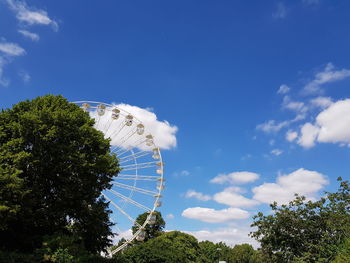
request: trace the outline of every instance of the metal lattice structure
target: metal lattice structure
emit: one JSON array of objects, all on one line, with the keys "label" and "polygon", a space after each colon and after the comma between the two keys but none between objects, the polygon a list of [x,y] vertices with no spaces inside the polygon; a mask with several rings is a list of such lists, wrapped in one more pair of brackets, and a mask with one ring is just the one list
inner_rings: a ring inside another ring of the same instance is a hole
[{"label": "metal lattice structure", "polygon": [[[119,251],[128,245],[132,240],[136,239],[141,241],[145,238],[145,233],[144,229],[147,224],[154,224],[157,218],[153,213],[157,207],[161,206],[161,193],[164,188],[164,180],[163,176],[164,166],[160,150],[155,143],[153,136],[141,121],[128,112],[114,105],[99,102],[89,101],[77,101],[72,103],[79,105],[84,111],[89,112],[90,116],[95,119],[95,128],[103,132],[105,137],[111,139],[111,152],[116,154],[120,164],[121,171],[117,176],[113,177],[112,184],[112,188],[108,189],[101,193],[104,198],[110,202],[113,213],[112,220],[115,218],[116,227],[119,234],[129,229],[135,224],[139,227],[132,237],[111,252],[113,254]],[[138,215],[145,212],[149,213],[143,225],[138,224],[135,220]]]}]

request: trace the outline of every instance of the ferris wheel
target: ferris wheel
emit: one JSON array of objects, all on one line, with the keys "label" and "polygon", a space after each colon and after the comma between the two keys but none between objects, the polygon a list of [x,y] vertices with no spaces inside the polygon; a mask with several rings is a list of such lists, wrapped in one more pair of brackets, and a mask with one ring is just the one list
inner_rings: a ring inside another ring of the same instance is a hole
[{"label": "ferris wheel", "polygon": [[[106,200],[110,202],[110,207],[113,212],[112,219],[119,234],[131,229],[134,223],[139,229],[125,242],[111,251],[112,255],[128,245],[133,240],[143,241],[145,237],[145,228],[147,224],[155,224],[156,219],[155,209],[161,206],[161,193],[164,188],[164,180],[163,176],[164,166],[160,150],[155,143],[155,139],[146,126],[135,116],[120,107],[105,103],[90,101],[77,101],[72,103],[79,105],[84,111],[89,113],[91,117],[95,119],[95,128],[103,132],[105,137],[110,139],[111,149],[111,153],[116,154],[118,159],[121,170],[119,174],[112,178],[112,188],[106,190],[101,193]],[[138,215],[146,212],[149,213],[145,221],[141,226],[135,219]]]}]

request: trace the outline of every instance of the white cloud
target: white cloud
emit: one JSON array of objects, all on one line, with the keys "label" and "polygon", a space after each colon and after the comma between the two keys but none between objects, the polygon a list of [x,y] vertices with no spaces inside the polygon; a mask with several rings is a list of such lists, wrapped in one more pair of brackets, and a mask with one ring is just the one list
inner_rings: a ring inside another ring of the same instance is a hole
[{"label": "white cloud", "polygon": [[21,79],[22,79],[24,83],[28,83],[30,81],[31,77],[29,73],[24,71],[20,71],[18,74]]},{"label": "white cloud", "polygon": [[[142,108],[126,104],[117,104],[114,106],[131,114],[143,123],[145,127],[145,135],[149,134],[153,135],[154,139],[155,145],[162,149],[170,149],[176,147],[176,143],[177,143],[175,135],[178,129],[176,126],[172,126],[166,121],[162,121],[158,120],[156,114],[147,109]],[[91,111],[91,117],[99,119],[96,123],[96,127],[105,133],[105,137],[113,137],[110,145],[117,146],[123,142],[123,138],[127,138],[127,142],[123,143],[122,147],[125,148],[136,145],[141,138],[136,136],[132,136],[128,139],[128,133],[131,129],[124,129],[115,136],[116,133],[120,128],[123,124],[125,118],[120,118],[117,120],[111,121],[111,115],[110,111],[101,117],[100,118],[96,117],[97,115],[96,111]],[[143,150],[147,150],[149,148],[143,148],[143,144],[138,147]],[[188,170],[182,174],[184,175],[188,175]]]},{"label": "white cloud", "polygon": [[283,99],[282,108],[294,111],[300,114],[303,114],[307,112],[308,111],[308,107],[306,106],[304,102],[298,101],[292,101],[289,96],[285,96]]},{"label": "white cloud", "polygon": [[190,174],[190,172],[186,170],[182,170],[180,173],[180,175],[185,176],[191,175]]},{"label": "white cloud", "polygon": [[20,56],[25,54],[25,50],[21,47],[15,43],[7,42],[1,42],[0,45],[0,52],[8,56]]},{"label": "white cloud", "polygon": [[26,30],[18,30],[19,33],[28,38],[32,40],[33,41],[38,41],[40,38],[38,34],[30,32]]},{"label": "white cloud", "polygon": [[185,218],[196,219],[204,222],[211,223],[220,223],[227,222],[238,219],[245,219],[249,217],[249,213],[246,211],[239,208],[229,208],[220,210],[216,210],[211,208],[198,207],[194,207],[192,208],[188,208],[183,211],[182,216],[187,217]]},{"label": "white cloud", "polygon": [[310,100],[311,107],[312,106],[318,108],[324,109],[330,106],[333,102],[331,98],[329,97],[317,97]]},{"label": "white cloud", "polygon": [[330,107],[323,111],[317,116],[316,121],[317,125],[320,127],[319,131],[318,138],[317,138],[319,142],[338,143],[350,143],[350,98],[345,100],[341,100],[334,103]]},{"label": "white cloud", "polygon": [[207,201],[211,200],[211,196],[209,195],[204,194],[199,192],[197,192],[193,190],[188,190],[185,195],[186,198],[194,198],[201,201]]},{"label": "white cloud", "polygon": [[175,218],[175,216],[171,213],[166,215],[166,219],[167,219],[171,220]]},{"label": "white cloud", "polygon": [[177,177],[185,176],[189,176],[190,174],[190,172],[186,170],[180,170],[182,171],[177,171],[172,174],[172,176]]},{"label": "white cloud", "polygon": [[279,94],[287,94],[290,90],[290,88],[286,85],[284,84],[280,86],[277,92]]},{"label": "white cloud", "polygon": [[288,126],[290,123],[289,121],[285,121],[278,123],[277,124],[275,120],[270,120],[266,122],[258,125],[257,126],[256,128],[266,133],[278,132],[279,131],[283,128]]},{"label": "white cloud", "polygon": [[287,9],[284,3],[283,2],[279,2],[277,5],[277,9],[272,15],[274,18],[278,19],[282,19],[286,17],[287,13]]},{"label": "white cloud", "polygon": [[342,80],[346,78],[350,77],[350,69],[345,69],[335,70],[335,68],[333,64],[332,63],[328,63],[323,71],[316,73],[314,79],[305,85],[304,89],[303,89],[302,93],[306,95],[314,94],[318,94],[322,92],[321,86],[324,84]]},{"label": "white cloud", "polygon": [[309,148],[314,146],[316,142],[323,143],[331,143],[350,144],[350,99],[344,99],[336,102],[317,115],[315,124],[307,123],[302,126],[301,130],[301,134],[298,140],[298,143],[305,148]]},{"label": "white cloud", "polygon": [[237,193],[240,189],[238,189],[235,187],[229,187],[218,193],[213,196],[213,198],[216,202],[227,205],[231,207],[238,207],[242,208],[247,207],[251,207],[255,206],[259,204],[259,202],[255,200],[249,199]]},{"label": "white cloud", "polygon": [[6,63],[6,62],[0,55],[0,85],[5,87],[9,85],[9,81],[5,78],[3,76],[3,69]]},{"label": "white cloud", "polygon": [[220,174],[212,179],[210,182],[213,183],[223,184],[224,183],[232,183],[230,184],[239,183],[239,184],[250,183],[256,181],[258,178],[259,180],[260,175],[255,173],[244,171],[240,172],[234,172],[227,174]]},{"label": "white cloud", "polygon": [[46,11],[40,9],[29,7],[27,5],[25,1],[13,0],[6,0],[7,3],[11,10],[15,12],[16,16],[16,17],[19,21],[24,23],[28,25],[51,25],[52,29],[56,31],[58,30],[58,23],[49,17]]},{"label": "white cloud", "polygon": [[272,151],[271,149],[271,154],[273,154],[277,156],[281,155],[283,152],[282,150],[278,149],[273,149]]},{"label": "white cloud", "polygon": [[288,132],[287,130],[286,136],[286,140],[288,140],[290,142],[294,141],[298,136],[298,133],[294,131],[290,130]]},{"label": "white cloud", "polygon": [[246,227],[238,228],[234,227],[231,227],[227,228],[222,228],[214,230],[210,230],[188,231],[183,231],[194,236],[200,241],[205,241],[207,240],[216,243],[223,242],[227,244],[228,245],[233,246],[237,244],[241,244],[246,243],[253,245],[256,249],[259,246],[257,242],[252,238],[249,237],[249,233],[253,230],[250,228]]},{"label": "white cloud", "polygon": [[250,159],[253,157],[251,154],[247,154],[241,157],[242,162],[243,161]]},{"label": "white cloud", "polygon": [[310,148],[314,146],[315,145],[315,141],[317,137],[319,132],[319,128],[318,127],[313,125],[310,123],[306,123],[302,126],[301,130],[301,134],[298,140],[298,144],[304,147],[305,148]]},{"label": "white cloud", "polygon": [[16,43],[6,42],[3,40],[0,44],[0,85],[5,87],[9,85],[10,81],[8,79],[4,78],[3,74],[5,65],[11,62],[13,57],[24,55],[26,53],[24,49],[17,44]]},{"label": "white cloud", "polygon": [[260,130],[266,133],[273,133],[278,132],[282,129],[287,127],[293,123],[297,122],[301,120],[305,119],[306,116],[305,113],[298,113],[295,118],[290,120],[283,121],[278,123],[274,120],[270,120],[256,126],[256,130]]},{"label": "white cloud", "polygon": [[301,168],[291,173],[286,175],[282,175],[278,176],[276,183],[265,183],[259,186],[253,188],[254,199],[259,201],[263,203],[271,203],[275,201],[279,204],[285,204],[294,199],[294,194],[298,194],[303,195],[309,199],[315,199],[317,194],[328,182],[327,178],[322,174],[315,171],[311,171]]},{"label": "white cloud", "polygon": [[119,240],[121,240],[123,238],[127,240],[131,239],[132,235],[132,231],[133,230],[129,229],[128,230],[121,232],[118,231],[117,235],[114,236],[113,241],[114,244],[117,244]]}]

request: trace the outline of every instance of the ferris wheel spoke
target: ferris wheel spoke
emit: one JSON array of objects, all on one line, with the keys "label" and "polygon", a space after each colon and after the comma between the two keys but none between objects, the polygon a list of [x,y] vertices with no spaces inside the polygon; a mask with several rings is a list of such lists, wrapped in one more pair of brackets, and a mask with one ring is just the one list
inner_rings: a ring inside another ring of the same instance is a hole
[{"label": "ferris wheel spoke", "polygon": [[123,136],[122,138],[121,136],[120,140],[122,140],[121,144],[120,142],[119,145],[115,146],[115,148],[122,148],[121,146],[128,141],[129,137],[130,139],[132,135],[133,136],[137,131],[137,129],[136,129],[132,131],[131,131]]},{"label": "ferris wheel spoke", "polygon": [[134,179],[151,178],[156,179],[163,178],[159,175],[143,175],[127,174],[120,174],[117,176],[113,178],[117,179],[124,178],[129,178],[129,177]]},{"label": "ferris wheel spoke", "polygon": [[[117,154],[119,156],[121,156],[130,151],[130,148],[124,149],[126,148],[120,147],[115,147],[111,150],[112,154],[113,152]],[[142,138],[139,139],[141,140],[136,141],[134,145],[133,144],[133,148],[136,148],[142,144],[146,142],[146,139]]]},{"label": "ferris wheel spoke", "polygon": [[128,162],[133,161],[142,157],[152,154],[152,152],[148,151],[144,151],[140,152],[133,154],[127,156],[123,158],[120,158],[119,164],[127,163]]},{"label": "ferris wheel spoke", "polygon": [[[163,167],[164,167],[160,150],[154,141],[152,134],[145,134],[147,127],[135,116],[125,110],[123,105],[115,105],[92,101],[78,101],[73,103],[77,104],[95,120],[94,127],[103,133],[105,138],[110,138],[110,154],[115,155],[118,159],[120,169],[120,173],[112,177],[111,188],[104,191],[100,194],[104,196],[113,212],[118,214],[114,231],[121,233],[127,229],[130,229],[130,223],[139,229],[126,241],[110,250],[112,255],[125,247],[138,237],[140,233],[147,224],[151,222],[149,218],[141,225],[134,221],[137,215],[146,211],[152,213],[155,209],[161,205],[160,199],[162,190],[164,189]],[[111,217],[111,220],[115,221],[115,217]],[[120,214],[121,221],[118,220]]]},{"label": "ferris wheel spoke", "polygon": [[143,205],[136,201],[114,190],[110,189],[108,191],[113,194],[116,195],[116,196],[121,198],[127,202],[136,206],[144,210],[149,212],[153,210],[152,209],[144,205]]},{"label": "ferris wheel spoke", "polygon": [[127,168],[124,169],[123,167],[123,171],[129,171],[133,170],[144,169],[149,168],[156,167],[156,165],[146,165],[142,166],[139,166]]},{"label": "ferris wheel spoke", "polygon": [[134,152],[130,150],[130,152],[133,154],[120,158],[119,159],[119,160],[123,160],[130,157],[136,156],[143,153],[149,153],[149,151],[141,151],[134,153]]},{"label": "ferris wheel spoke", "polygon": [[128,168],[136,166],[152,165],[156,165],[160,166],[162,165],[161,162],[157,161],[150,161],[152,162],[148,162],[133,164],[121,166],[121,168]]},{"label": "ferris wheel spoke", "polygon": [[106,133],[106,137],[112,138],[112,135],[121,128],[124,123],[123,122],[119,122],[121,123],[117,124],[117,128],[116,126],[113,130],[112,129],[110,134],[108,133],[109,129],[108,130]]},{"label": "ferris wheel spoke", "polygon": [[122,231],[118,226],[117,224],[113,225],[115,226],[115,229],[116,227],[118,232],[116,233],[121,233]]},{"label": "ferris wheel spoke", "polygon": [[113,121],[113,119],[111,118],[109,118],[108,122],[104,125],[103,130],[105,134],[107,134],[111,125]]},{"label": "ferris wheel spoke", "polygon": [[145,178],[131,177],[121,177],[119,178],[114,178],[115,180],[117,179],[124,180],[128,181],[126,180],[137,181],[162,181],[165,179],[161,180],[163,179],[159,177],[154,179],[149,178]]},{"label": "ferris wheel spoke", "polygon": [[[109,136],[109,137],[113,138],[112,137],[116,138],[118,135],[123,129],[126,125],[126,124],[127,123],[123,122],[119,125],[122,126],[118,128],[120,129],[118,129],[113,133]],[[117,148],[115,146],[112,148],[112,152],[113,152],[113,148]]]},{"label": "ferris wheel spoke", "polygon": [[123,189],[130,190],[141,193],[147,195],[149,195],[155,197],[160,194],[157,192],[153,191],[129,185],[117,182],[111,182],[118,187]]},{"label": "ferris wheel spoke", "polygon": [[137,223],[135,219],[134,219],[129,215],[121,208],[113,201],[107,196],[106,195],[102,193],[102,194],[115,208],[123,214],[133,223],[134,223],[140,227],[142,226],[138,223]]}]

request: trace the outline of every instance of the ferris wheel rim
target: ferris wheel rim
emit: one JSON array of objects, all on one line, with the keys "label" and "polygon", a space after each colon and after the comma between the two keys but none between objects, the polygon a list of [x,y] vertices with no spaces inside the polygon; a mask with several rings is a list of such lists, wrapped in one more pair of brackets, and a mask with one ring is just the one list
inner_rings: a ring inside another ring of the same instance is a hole
[{"label": "ferris wheel rim", "polygon": [[[123,249],[134,240],[136,239],[149,223],[153,214],[159,206],[162,191],[164,188],[164,165],[162,155],[160,149],[152,139],[153,150],[157,149],[158,158],[156,162],[160,164],[159,167],[161,173],[156,176],[159,183],[156,188],[157,190],[153,196],[153,206],[148,208],[146,211],[148,214],[146,219],[142,225],[137,224],[139,227],[135,233],[121,245],[113,249],[114,250],[110,249],[110,253],[114,254]],[[144,125],[142,121],[135,116],[129,112],[121,108],[117,105],[101,102],[93,101],[89,101],[73,101],[72,103],[76,105],[83,105],[84,103],[88,104],[92,104],[90,113],[93,110],[97,111],[99,105],[103,105],[106,106],[105,110],[110,111],[115,108],[119,110],[126,116],[130,115],[136,123]],[[101,192],[101,196],[102,196],[119,211],[118,206],[105,193]],[[137,187],[135,186],[138,177],[138,164],[137,161],[135,165],[136,175],[133,182],[135,182],[132,193],[134,192]],[[98,129],[99,122],[102,116],[98,115],[98,122],[96,129]],[[103,132],[106,137],[108,134]],[[115,179],[118,179],[119,173]],[[113,184],[114,180],[113,178],[111,182]],[[153,135],[147,135],[150,136],[153,138]],[[126,205],[127,200],[124,200]],[[129,201],[133,200],[131,197]],[[135,224],[136,218],[133,223]],[[107,131],[110,129],[108,127]],[[108,188],[108,192],[110,192]],[[128,217],[132,218],[131,216]],[[111,147],[112,150],[112,144]],[[132,167],[132,165],[129,166]]]}]

